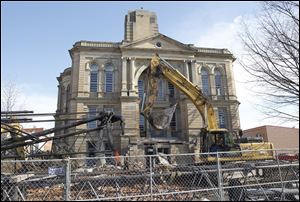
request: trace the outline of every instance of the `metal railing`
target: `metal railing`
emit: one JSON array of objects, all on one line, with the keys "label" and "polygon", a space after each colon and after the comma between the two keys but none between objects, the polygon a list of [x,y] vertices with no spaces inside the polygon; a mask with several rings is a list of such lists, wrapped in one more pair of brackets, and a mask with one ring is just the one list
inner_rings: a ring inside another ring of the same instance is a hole
[{"label": "metal railing", "polygon": [[[299,149],[292,150],[274,150],[274,159],[251,161],[252,160],[227,162],[221,161],[225,153],[189,154],[172,154],[168,155],[159,153],[155,155],[107,157],[77,158],[46,160],[1,161],[1,201],[12,200],[16,201],[65,200],[79,201],[84,200],[149,200],[153,201],[170,200],[206,200],[229,201],[262,200],[282,201],[289,200],[299,200]],[[209,161],[207,156],[215,156],[215,161]]]}]

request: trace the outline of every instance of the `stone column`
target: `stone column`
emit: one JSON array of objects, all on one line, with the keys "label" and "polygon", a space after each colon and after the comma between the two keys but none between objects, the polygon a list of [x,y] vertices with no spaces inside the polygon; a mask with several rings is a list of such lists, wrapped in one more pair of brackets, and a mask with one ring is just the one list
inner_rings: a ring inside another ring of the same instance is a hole
[{"label": "stone column", "polygon": [[127,57],[122,57],[122,81],[121,96],[127,96],[127,90],[128,92],[127,85]]},{"label": "stone column", "polygon": [[98,78],[99,92],[102,93],[102,97],[105,90],[105,65],[103,64],[101,64],[101,68],[99,68],[98,74],[99,72]]},{"label": "stone column", "polygon": [[129,96],[136,96],[135,89],[134,84],[135,86],[134,79],[134,73],[136,68],[135,65],[135,59],[137,58],[131,57],[130,60],[130,83]]},{"label": "stone column", "polygon": [[230,99],[236,99],[236,90],[234,74],[233,69],[232,62],[230,61],[226,63],[225,64],[224,68],[226,73],[227,78],[225,77],[227,85],[228,93],[230,97]]},{"label": "stone column", "polygon": [[184,60],[184,65],[183,70],[185,71],[183,71],[186,78],[189,80],[189,73],[188,64],[188,60]]},{"label": "stone column", "polygon": [[196,64],[196,60],[191,60],[191,70],[192,76],[191,74],[192,81],[190,82],[194,82],[192,83],[197,84],[197,76],[196,78],[197,73]]},{"label": "stone column", "polygon": [[139,112],[139,108],[138,97],[121,97],[121,114],[124,120],[125,120],[124,135],[122,135],[120,140],[121,154],[123,155],[127,153],[128,151],[128,147],[132,144],[137,144],[137,142],[139,138],[139,116],[140,116]]}]

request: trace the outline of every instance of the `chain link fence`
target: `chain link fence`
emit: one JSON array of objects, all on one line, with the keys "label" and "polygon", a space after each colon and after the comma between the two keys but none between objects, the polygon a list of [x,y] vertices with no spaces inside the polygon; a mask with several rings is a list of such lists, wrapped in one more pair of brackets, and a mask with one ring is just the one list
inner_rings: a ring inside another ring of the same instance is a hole
[{"label": "chain link fence", "polygon": [[274,150],[274,159],[252,161],[250,154],[247,159],[237,161],[225,161],[223,156],[247,156],[244,151],[239,154],[231,152],[200,154],[178,154],[170,155],[159,153],[157,155],[137,156],[79,158],[52,160],[6,161],[1,161],[1,201],[53,201],[70,200],[74,201],[93,200],[128,200],[159,201],[163,200],[196,201],[243,201],[262,200],[281,201],[292,200],[299,201],[299,150]]}]

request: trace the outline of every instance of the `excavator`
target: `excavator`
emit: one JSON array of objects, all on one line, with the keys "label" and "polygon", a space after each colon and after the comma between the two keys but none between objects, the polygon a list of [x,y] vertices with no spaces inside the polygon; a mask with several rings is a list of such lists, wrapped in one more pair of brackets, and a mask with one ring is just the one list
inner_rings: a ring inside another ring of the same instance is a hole
[{"label": "excavator", "polygon": [[[10,138],[14,141],[18,141],[18,140],[21,136],[21,132],[22,126],[18,123],[6,124],[1,122],[1,142],[8,138]],[[2,152],[1,150],[1,158],[2,156],[2,155],[8,156],[12,153],[18,156],[20,160],[25,160],[25,151],[24,147],[15,147],[14,150],[10,151],[4,151],[3,155]],[[24,143],[24,142],[25,141],[21,142]]]},{"label": "excavator", "polygon": [[[222,161],[230,161],[259,160],[274,159],[274,153],[270,150],[273,148],[273,144],[268,142],[244,143],[239,143],[234,141],[235,136],[226,129],[218,127],[216,116],[212,105],[203,93],[199,87],[191,82],[175,68],[156,53],[151,59],[151,63],[148,69],[148,80],[150,88],[147,102],[141,113],[148,121],[153,128],[160,130],[167,128],[169,125],[176,108],[176,104],[166,109],[159,111],[154,111],[153,108],[154,103],[157,97],[158,91],[157,83],[159,78],[162,77],[175,86],[179,90],[185,94],[194,104],[202,117],[204,125],[200,132],[200,153],[215,153],[210,155],[206,155],[206,160],[211,161],[216,161],[215,152],[225,152],[220,159]],[[237,152],[239,151],[248,151],[246,152]]]}]

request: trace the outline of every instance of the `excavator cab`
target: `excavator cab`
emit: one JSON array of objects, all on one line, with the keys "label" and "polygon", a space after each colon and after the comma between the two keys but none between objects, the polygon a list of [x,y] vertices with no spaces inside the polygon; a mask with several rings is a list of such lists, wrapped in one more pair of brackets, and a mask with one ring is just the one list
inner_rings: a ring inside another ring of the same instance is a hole
[{"label": "excavator cab", "polygon": [[206,141],[204,142],[208,145],[207,146],[203,148],[205,148],[208,150],[203,152],[214,152],[231,151],[233,147],[234,148],[235,148],[235,144],[231,134],[225,129],[218,129],[216,130],[212,130],[208,131]]},{"label": "excavator cab", "polygon": [[239,145],[234,142],[233,135],[230,133],[225,129],[211,129],[201,135],[202,138],[201,153],[205,153],[209,154],[207,155],[202,156],[205,157],[204,161],[215,162],[216,160],[216,156],[217,156],[216,152],[220,152],[219,155],[219,159],[220,161],[224,161],[241,160],[241,153],[239,152],[228,152],[231,151],[241,151],[241,149]]}]

